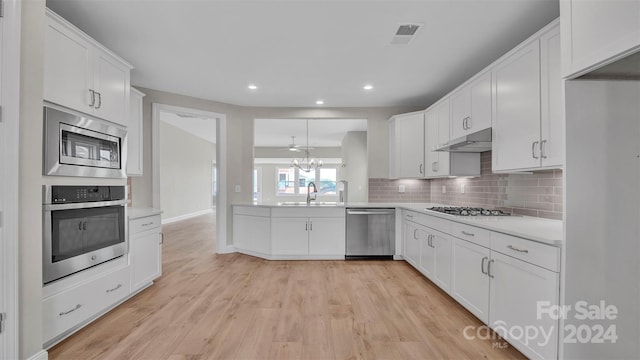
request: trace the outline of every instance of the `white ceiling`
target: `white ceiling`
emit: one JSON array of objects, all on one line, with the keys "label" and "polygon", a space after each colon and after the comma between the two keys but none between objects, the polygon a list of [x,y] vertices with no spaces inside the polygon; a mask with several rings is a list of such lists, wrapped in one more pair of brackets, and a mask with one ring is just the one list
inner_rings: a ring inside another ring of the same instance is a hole
[{"label": "white ceiling", "polygon": [[191,134],[212,143],[216,143],[216,120],[207,118],[195,117],[187,116],[189,117],[182,117],[177,114],[171,112],[161,111],[160,114],[160,120]]},{"label": "white ceiling", "polygon": [[[323,99],[327,107],[384,106],[427,106],[558,16],[558,0],[472,0],[357,1],[192,0],[170,1],[128,0],[47,0],[48,6],[133,64],[132,83],[144,87],[246,106],[315,106],[316,99]],[[389,44],[399,24],[408,22],[424,23],[409,46],[393,46]],[[361,86],[372,83],[375,88],[367,93]],[[246,88],[251,82],[260,87],[255,92]]]},{"label": "white ceiling", "polygon": [[[254,127],[254,144],[258,147],[287,147],[291,142],[291,136],[296,136],[295,140],[296,144],[306,146],[306,125],[307,121],[304,119],[256,119]],[[308,119],[309,129],[309,147],[340,147],[342,140],[347,132],[352,131],[367,131],[367,120],[359,119]]]}]

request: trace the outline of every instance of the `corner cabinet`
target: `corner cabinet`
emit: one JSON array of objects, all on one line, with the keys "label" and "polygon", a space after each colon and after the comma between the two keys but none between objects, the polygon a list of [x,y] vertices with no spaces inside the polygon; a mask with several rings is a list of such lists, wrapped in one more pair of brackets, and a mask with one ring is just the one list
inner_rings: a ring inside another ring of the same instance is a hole
[{"label": "corner cabinet", "polygon": [[400,178],[425,178],[424,153],[424,111],[417,112],[404,114],[393,116],[389,121],[389,177],[393,179]]},{"label": "corner cabinet", "polygon": [[163,237],[161,227],[161,219],[160,215],[153,215],[129,220],[129,235],[131,270],[131,284],[132,292],[135,292],[153,283],[154,280],[162,275],[162,253]]},{"label": "corner cabinet", "polygon": [[136,89],[131,86],[130,93],[130,110],[127,125],[127,176],[143,176],[143,98],[145,94]]},{"label": "corner cabinet", "polygon": [[130,72],[133,67],[74,26],[47,8],[45,44],[45,52],[44,85],[43,94],[44,100],[60,105],[125,126],[129,115]]},{"label": "corner cabinet", "polygon": [[574,78],[640,50],[640,0],[620,1],[597,0],[593,1],[569,0],[560,0],[560,12],[562,31],[562,75],[567,78]]},{"label": "corner cabinet", "polygon": [[559,26],[556,21],[553,25],[544,30],[500,60],[492,69],[493,95],[493,134],[492,171],[499,172],[534,170],[545,168],[559,168],[563,166],[564,136],[563,80],[560,75],[560,35]]}]

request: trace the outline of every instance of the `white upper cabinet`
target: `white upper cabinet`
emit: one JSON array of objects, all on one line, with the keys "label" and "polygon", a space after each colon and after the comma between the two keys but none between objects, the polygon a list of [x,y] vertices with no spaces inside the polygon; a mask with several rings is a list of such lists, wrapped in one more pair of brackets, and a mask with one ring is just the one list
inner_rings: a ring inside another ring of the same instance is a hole
[{"label": "white upper cabinet", "polygon": [[143,98],[145,94],[132,87],[130,93],[130,112],[127,125],[127,176],[139,176],[143,175]]},{"label": "white upper cabinet", "polygon": [[390,146],[389,160],[390,178],[421,178],[425,177],[424,156],[424,112],[416,112],[407,114],[397,115],[391,118],[389,122]]},{"label": "white upper cabinet", "polygon": [[43,96],[45,100],[54,103],[126,126],[129,110],[130,72],[132,66],[106,49],[101,45],[59,16],[47,9],[47,23],[45,43],[45,60]]},{"label": "white upper cabinet", "polygon": [[450,99],[446,98],[426,113],[425,118],[425,172],[425,177],[429,178],[447,176],[450,174],[450,153],[446,152],[438,152],[434,150],[449,141],[450,121]]},{"label": "white upper cabinet", "polygon": [[560,10],[562,29],[562,75],[567,78],[574,78],[595,69],[621,58],[640,49],[640,0],[596,0],[592,1],[576,0],[560,0]]},{"label": "white upper cabinet", "polygon": [[457,138],[491,127],[491,119],[492,115],[491,102],[491,72],[487,71],[477,77],[469,83],[465,85],[451,96],[451,138]]},{"label": "white upper cabinet", "polygon": [[562,83],[560,75],[560,37],[558,24],[556,23],[520,46],[497,63],[492,70],[493,92],[492,171],[497,172],[532,170],[543,168],[555,168],[563,166],[564,132],[564,117]]}]

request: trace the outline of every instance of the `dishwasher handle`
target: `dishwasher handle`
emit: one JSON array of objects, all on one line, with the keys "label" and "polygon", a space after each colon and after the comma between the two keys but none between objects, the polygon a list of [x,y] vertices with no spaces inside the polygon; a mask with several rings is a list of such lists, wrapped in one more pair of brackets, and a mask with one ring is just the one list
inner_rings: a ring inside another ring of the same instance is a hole
[{"label": "dishwasher handle", "polygon": [[395,214],[395,210],[347,210],[347,214],[350,215],[393,215]]}]

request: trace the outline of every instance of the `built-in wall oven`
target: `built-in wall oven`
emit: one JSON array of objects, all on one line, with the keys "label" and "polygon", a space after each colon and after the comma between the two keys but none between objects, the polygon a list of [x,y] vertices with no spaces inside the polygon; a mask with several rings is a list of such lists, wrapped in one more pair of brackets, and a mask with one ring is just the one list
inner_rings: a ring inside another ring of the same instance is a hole
[{"label": "built-in wall oven", "polygon": [[126,178],[127,133],[126,128],[106,121],[94,118],[54,105],[46,105],[43,112],[44,118],[44,154],[43,175],[115,178]]},{"label": "built-in wall oven", "polygon": [[44,185],[43,190],[43,229],[43,280],[45,284],[124,255],[128,252],[128,244],[126,208],[126,186],[70,186]]}]

